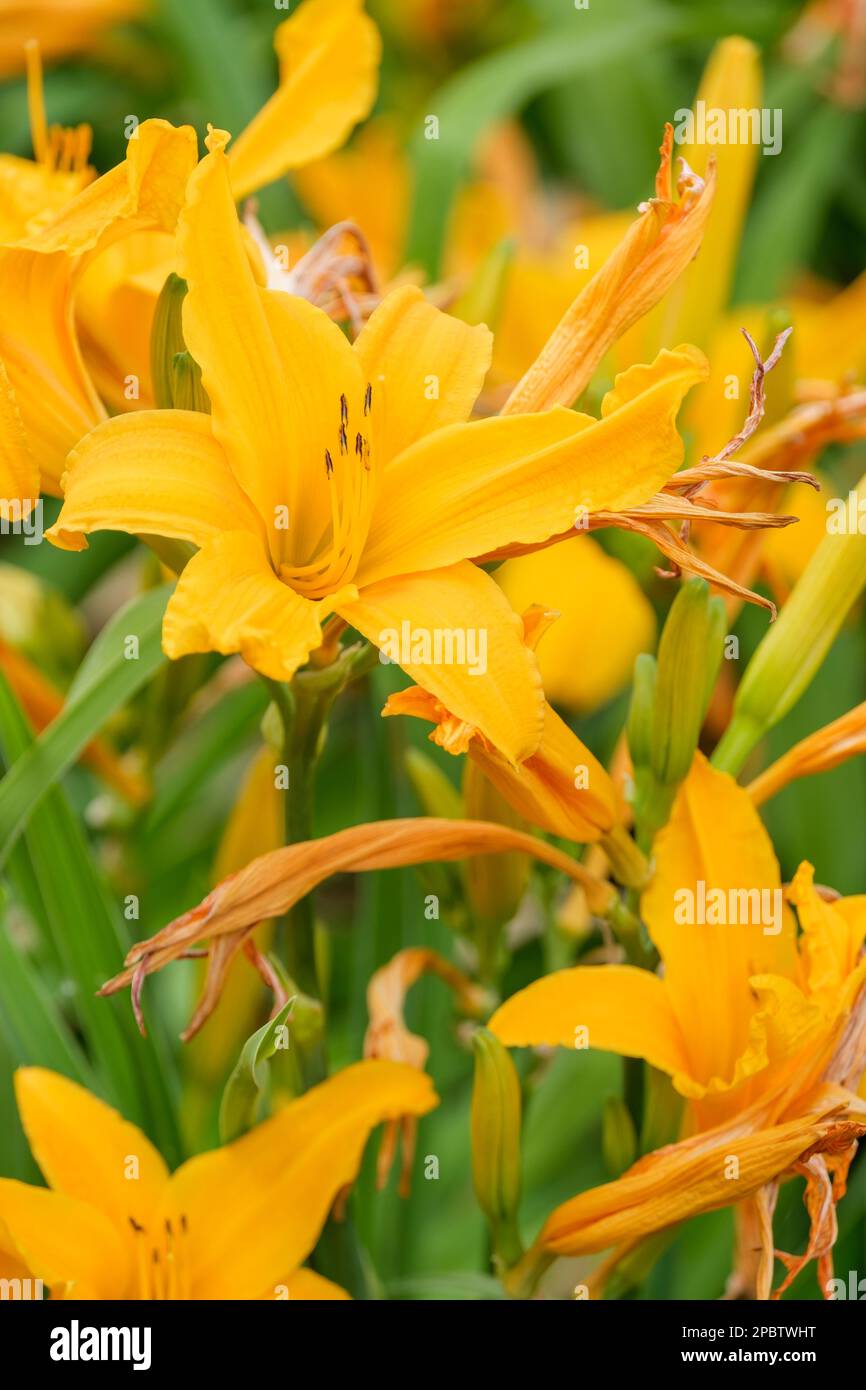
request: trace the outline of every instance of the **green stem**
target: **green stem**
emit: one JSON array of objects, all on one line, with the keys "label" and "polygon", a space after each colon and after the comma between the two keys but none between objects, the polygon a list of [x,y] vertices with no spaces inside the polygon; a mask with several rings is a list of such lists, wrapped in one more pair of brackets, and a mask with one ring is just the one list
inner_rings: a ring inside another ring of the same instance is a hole
[{"label": "green stem", "polygon": [[736,777],[761,738],[763,731],[752,718],[735,715],[722,737],[713,754],[711,760],[714,767]]}]

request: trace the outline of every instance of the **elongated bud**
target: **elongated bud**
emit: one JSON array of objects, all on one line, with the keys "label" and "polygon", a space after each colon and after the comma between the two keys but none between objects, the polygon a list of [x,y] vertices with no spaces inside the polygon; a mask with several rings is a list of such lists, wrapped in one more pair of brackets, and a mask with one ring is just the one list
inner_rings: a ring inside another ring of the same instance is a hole
[{"label": "elongated bud", "polygon": [[[496,957],[502,927],[515,915],[528,885],[530,870],[529,858],[525,854],[515,852],[498,855],[479,855],[468,860],[465,867],[467,894],[476,931],[481,977],[488,979],[497,976]],[[464,763],[463,798],[466,818],[508,826],[517,829],[525,829],[527,825],[471,759],[467,758]]]},{"label": "elongated bud", "polygon": [[[797,583],[777,622],[770,628],[752,657],[735,697],[733,718],[711,760],[717,766],[735,776],[760,739],[790,711],[810,684],[854,603],[866,585],[866,535],[861,534],[856,523],[844,535],[833,531],[823,538]],[[861,500],[866,497],[866,475],[849,498],[848,512],[859,519]]]},{"label": "elongated bud", "polygon": [[155,399],[158,408],[172,408],[174,404],[172,364],[176,355],[185,351],[182,327],[182,305],[187,292],[187,282],[172,272],[167,278],[156,303],[151,332],[151,372]]},{"label": "elongated bud", "polygon": [[604,1105],[602,1121],[602,1150],[606,1167],[612,1177],[618,1177],[632,1165],[637,1154],[637,1140],[634,1123],[625,1102],[619,1097],[608,1097]]},{"label": "elongated bud", "polygon": [[167,278],[156,304],[151,332],[151,372],[155,399],[158,408],[179,408],[209,413],[211,408],[209,399],[202,384],[200,368],[187,351],[182,328],[182,309],[187,290],[187,282],[172,272]]},{"label": "elongated bud", "polygon": [[521,1182],[521,1099],[519,1079],[509,1053],[500,1041],[486,1029],[478,1029],[473,1038],[475,1068],[471,1115],[473,1182],[477,1198],[490,1226],[494,1260],[501,1269],[509,1269],[521,1256],[522,1250],[517,1221]]},{"label": "elongated bud", "polygon": [[649,767],[651,759],[652,740],[657,672],[656,658],[648,653],[642,653],[636,658],[634,670],[633,687],[627,723],[627,739],[634,772]]},{"label": "elongated bud", "polygon": [[175,408],[210,413],[211,403],[202,383],[202,376],[200,367],[186,350],[175,354],[171,364],[171,372],[173,403]]},{"label": "elongated bud", "polygon": [[695,753],[709,698],[723,654],[725,611],[721,600],[711,598],[706,580],[694,579],[683,584],[672,606],[659,644],[651,753],[651,764],[654,775],[660,784],[676,787],[687,775]]}]

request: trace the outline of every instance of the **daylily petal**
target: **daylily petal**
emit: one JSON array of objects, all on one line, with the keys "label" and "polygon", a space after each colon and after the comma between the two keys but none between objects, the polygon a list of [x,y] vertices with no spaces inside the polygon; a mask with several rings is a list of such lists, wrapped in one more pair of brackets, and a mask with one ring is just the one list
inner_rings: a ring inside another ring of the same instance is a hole
[{"label": "daylily petal", "polygon": [[122,1240],[131,1235],[130,1216],[145,1226],[160,1198],[169,1174],[162,1157],[143,1133],[97,1097],[65,1077],[40,1067],[25,1067],[15,1072],[15,1091],[21,1120],[34,1157],[53,1190],[88,1205],[109,1217]]},{"label": "daylily petal", "polygon": [[235,934],[271,917],[280,916],[332,873],[375,870],[441,860],[450,862],[481,854],[521,852],[551,865],[584,888],[593,911],[605,914],[612,906],[616,894],[611,885],[593,876],[580,862],[551,845],[528,834],[504,826],[475,821],[425,818],[367,823],[317,840],[292,845],[261,856],[222,883],[200,904],[178,918],[148,940],[137,943],[127,955],[126,968],[99,991],[107,996],[134,983],[140,985],[145,977],[186,954],[193,946]]},{"label": "daylily petal", "polygon": [[[220,143],[225,137],[214,131],[210,137],[211,151],[190,179],[187,205],[179,222],[180,270],[190,285],[183,307],[184,336],[191,353],[202,369],[203,383],[212,403],[213,434],[224,448],[234,474],[264,520],[274,561],[292,558],[296,566],[315,559],[314,546],[331,518],[330,490],[343,485],[339,478],[329,479],[326,449],[341,468],[362,468],[348,442],[341,458],[340,433],[343,412],[351,416],[353,434],[363,413],[364,384],[359,363],[345,337],[324,312],[293,296],[264,290],[255,281],[229,187],[227,160]],[[287,509],[288,528],[278,529],[281,509]]]},{"label": "daylily petal", "polygon": [[650,1064],[672,1075],[688,1068],[687,1054],[677,1021],[662,980],[648,971],[625,965],[608,965],[596,967],[578,967],[549,974],[511,997],[494,1014],[487,1026],[508,1046],[558,1045],[573,1048],[597,1048],[647,1060]]},{"label": "daylily petal", "polygon": [[572,404],[582,393],[609,347],[653,307],[688,265],[698,251],[714,193],[714,179],[711,172],[705,184],[690,174],[682,180],[683,198],[679,204],[673,203],[670,172],[673,132],[668,125],[661,151],[662,162],[656,182],[657,196],[641,206],[641,216],[633,223],[621,244],[572,303],[535,362],[522,377],[502,411],[508,415]]},{"label": "daylily petal", "polygon": [[553,704],[588,712],[603,704],[629,682],[636,655],[653,647],[656,626],[653,609],[630,570],[587,536],[575,536],[555,546],[507,561],[494,575],[515,610],[521,613],[535,603],[559,614],[537,651],[545,694]]},{"label": "daylily petal", "polygon": [[[678,794],[668,825],[657,836],[654,847],[656,872],[642,899],[643,915],[664,962],[665,982],[686,1043],[692,1077],[707,1084],[713,1077],[732,1078],[737,1060],[748,1048],[755,1001],[749,977],[763,973],[795,977],[793,918],[786,909],[781,915],[780,932],[769,935],[761,921],[763,911],[743,910],[749,922],[734,924],[676,920],[683,891],[691,892],[694,905],[702,883],[708,894],[721,889],[727,904],[729,891],[768,893],[771,907],[781,904],[779,868],[772,845],[747,792],[697,754],[690,773]],[[772,918],[766,923],[771,934],[775,927]]]},{"label": "daylily petal", "polygon": [[522,819],[554,835],[584,843],[596,841],[622,818],[613,782],[601,764],[545,700],[541,743],[536,751],[515,767],[470,725],[458,719],[425,689],[413,687],[390,696],[382,712],[384,716],[404,714],[431,721],[436,725],[430,739],[456,756],[465,752]]},{"label": "daylily petal", "polygon": [[[699,1145],[686,1141],[648,1155],[617,1181],[585,1192],[563,1204],[549,1217],[538,1240],[545,1250],[561,1255],[583,1254],[630,1242],[698,1214],[743,1200],[764,1185],[790,1170],[812,1147],[832,1139],[833,1121],[806,1118],[740,1137],[720,1132],[714,1143],[710,1135],[702,1136]],[[736,1182],[729,1179],[731,1156],[739,1162]]]},{"label": "daylily petal", "polygon": [[12,521],[9,504],[17,500],[21,504],[23,514],[29,513],[39,496],[40,491],[39,472],[29,447],[23,424],[4,362],[0,357],[0,520]]},{"label": "daylily petal", "polygon": [[251,667],[274,680],[287,681],[321,642],[320,620],[331,608],[301,597],[278,579],[269,565],[263,541],[250,531],[227,531],[210,539],[185,567],[166,611],[163,628],[163,648],[172,659],[194,652],[240,653]]},{"label": "daylily petal", "polygon": [[799,948],[805,964],[807,985],[811,994],[824,997],[831,1007],[842,1008],[846,993],[845,986],[857,963],[863,940],[863,917],[861,913],[854,914],[853,921],[839,909],[840,904],[824,902],[814,888],[814,868],[807,862],[802,862],[788,890],[788,900],[796,907],[802,933]]},{"label": "daylily petal", "polygon": [[138,226],[173,232],[185,198],[187,181],[197,162],[197,134],[191,126],[175,127],[163,119],[150,119],[141,123],[127,143],[125,159],[82,191],[52,222],[19,244],[45,255],[60,251],[77,257]]},{"label": "daylily petal", "polygon": [[416,286],[404,286],[389,293],[374,312],[354,344],[366,378],[371,384],[376,453],[385,465],[407,447],[441,426],[467,421],[480,392],[490,363],[493,337],[484,324],[473,327],[431,305]]},{"label": "daylily petal", "polygon": [[214,438],[209,417],[193,411],[155,410],[114,417],[89,433],[69,455],[63,479],[65,498],[59,518],[46,534],[61,549],[80,550],[87,547],[86,534],[105,529],[188,541],[199,547],[224,532],[247,526],[252,535],[264,533],[260,518],[231,473],[223,450]]},{"label": "daylily petal", "polygon": [[[59,481],[67,451],[105,415],[81,361],[72,323],[73,263],[62,251],[47,255],[17,247],[0,249],[0,301],[4,305],[0,332],[0,356],[17,406],[31,457],[40,470],[44,490],[60,496]],[[14,448],[14,434],[4,446],[4,451]]]},{"label": "daylily petal", "polygon": [[540,545],[570,532],[581,514],[630,507],[646,501],[673,475],[683,457],[683,444],[674,423],[684,394],[706,374],[706,360],[692,348],[662,353],[651,366],[633,367],[621,375],[603,402],[601,421],[559,408],[541,415],[516,415],[445,427],[405,450],[388,467],[357,580],[362,585],[391,575],[447,565],[464,558],[487,556],[514,543]]},{"label": "daylily petal", "polygon": [[20,1259],[32,1277],[42,1279],[46,1287],[61,1295],[68,1289],[74,1297],[123,1298],[130,1274],[129,1252],[110,1219],[96,1207],[54,1192],[9,1179],[0,1179],[0,1250]]},{"label": "daylily petal", "polygon": [[44,488],[59,495],[59,481],[66,452],[106,414],[84,367],[74,329],[73,294],[75,277],[90,255],[116,238],[144,227],[173,231],[184,198],[188,176],[197,159],[197,139],[191,127],[176,128],[161,120],[144,121],[127,144],[126,160],[80,193],[50,224],[0,253],[0,300],[4,307],[0,346],[32,453],[42,472]]},{"label": "daylily petal", "polygon": [[438,1103],[429,1078],[412,1068],[385,1061],[373,1061],[347,1067],[232,1144],[188,1161],[173,1175],[168,1193],[172,1217],[185,1216],[192,1292],[196,1298],[255,1298],[278,1283],[285,1271],[299,1265],[312,1249],[338,1193],[355,1179],[369,1134],[379,1123],[408,1114],[422,1116]]},{"label": "daylily petal", "polygon": [[[543,694],[535,656],[523,643],[523,625],[491,578],[476,566],[466,562],[421,574],[406,574],[365,587],[355,601],[334,603],[338,613],[395,661],[458,718],[478,729],[509,760],[518,763],[537,749],[542,730]],[[436,633],[462,636],[465,648],[463,660],[437,663],[432,642]]]},{"label": "daylily petal", "polygon": [[236,140],[230,159],[234,196],[239,199],[291,170],[329,153],[343,143],[354,126],[368,114],[376,97],[382,44],[375,24],[363,11],[363,0],[305,0],[297,12],[277,28],[274,41],[281,67],[280,87]]}]

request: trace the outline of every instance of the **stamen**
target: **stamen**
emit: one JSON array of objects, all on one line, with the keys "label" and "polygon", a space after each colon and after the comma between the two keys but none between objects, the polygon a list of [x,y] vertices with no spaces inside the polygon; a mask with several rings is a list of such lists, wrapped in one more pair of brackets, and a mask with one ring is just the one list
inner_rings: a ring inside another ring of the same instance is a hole
[{"label": "stamen", "polygon": [[345,455],[348,451],[348,445],[347,432],[345,424],[341,424],[339,435],[340,448],[341,454]]},{"label": "stamen", "polygon": [[331,478],[333,474],[333,461],[329,450],[325,449],[325,460],[326,474],[328,478]]},{"label": "stamen", "polygon": [[150,1270],[147,1257],[147,1245],[146,1240],[140,1238],[146,1235],[145,1228],[130,1216],[129,1220],[136,1237],[135,1241],[138,1294],[139,1300],[146,1301],[152,1299],[152,1289],[150,1275]]},{"label": "stamen", "polygon": [[340,400],[341,408],[341,421],[344,428],[347,426],[348,420],[348,403],[345,394],[341,394]]},{"label": "stamen", "polygon": [[40,163],[44,163],[48,152],[47,127],[44,99],[44,89],[41,56],[38,41],[32,39],[25,41],[25,50],[27,74],[27,100],[32,144],[35,158]]},{"label": "stamen", "polygon": [[360,460],[363,456],[363,447],[364,443],[363,438],[360,432],[357,432],[355,440],[355,451],[356,455]]},{"label": "stamen", "polygon": [[364,415],[366,416],[370,413],[372,402],[372,387],[371,383],[367,383],[366,388],[364,402]]}]

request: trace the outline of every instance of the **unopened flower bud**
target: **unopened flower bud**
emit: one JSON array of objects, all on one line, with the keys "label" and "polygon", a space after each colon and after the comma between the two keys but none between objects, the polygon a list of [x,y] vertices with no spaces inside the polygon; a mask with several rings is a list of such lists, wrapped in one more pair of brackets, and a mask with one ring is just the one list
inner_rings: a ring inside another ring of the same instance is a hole
[{"label": "unopened flower bud", "polygon": [[475,1069],[471,1114],[473,1181],[478,1201],[490,1225],[494,1258],[505,1270],[515,1264],[522,1254],[517,1218],[521,1184],[521,1099],[519,1079],[508,1051],[498,1039],[486,1029],[478,1029],[473,1038]]}]

